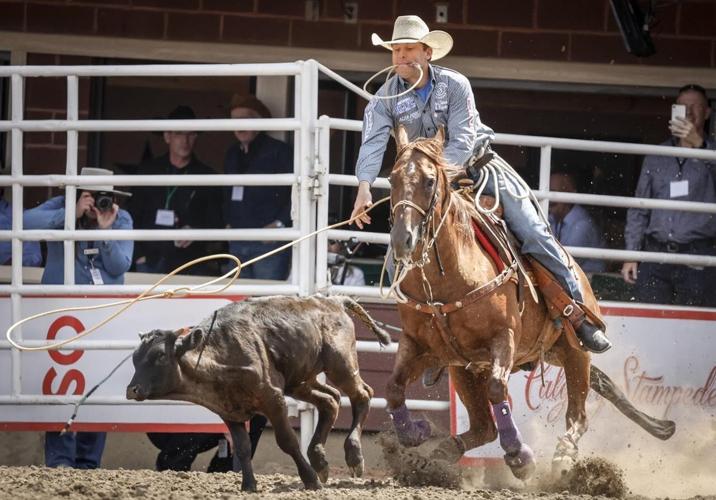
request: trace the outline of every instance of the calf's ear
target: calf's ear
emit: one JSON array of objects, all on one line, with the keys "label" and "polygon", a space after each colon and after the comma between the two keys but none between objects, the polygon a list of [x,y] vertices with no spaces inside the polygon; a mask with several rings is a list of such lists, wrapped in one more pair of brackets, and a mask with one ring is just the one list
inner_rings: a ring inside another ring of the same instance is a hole
[{"label": "calf's ear", "polygon": [[204,331],[200,328],[195,328],[187,334],[178,336],[175,346],[175,353],[177,358],[181,357],[188,351],[197,348],[201,343],[204,337]]}]

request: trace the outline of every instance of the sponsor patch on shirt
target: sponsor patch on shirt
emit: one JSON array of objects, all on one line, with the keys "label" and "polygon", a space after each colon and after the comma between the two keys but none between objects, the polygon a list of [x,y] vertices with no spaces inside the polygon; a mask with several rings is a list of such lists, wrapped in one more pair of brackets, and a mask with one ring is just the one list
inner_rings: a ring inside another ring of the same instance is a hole
[{"label": "sponsor patch on shirt", "polygon": [[443,99],[447,97],[447,92],[448,86],[446,82],[438,82],[435,87],[434,92],[434,97],[441,99]]},{"label": "sponsor patch on shirt", "polygon": [[448,108],[448,102],[446,98],[437,98],[432,102],[434,102],[433,107],[434,105],[434,111],[439,112],[446,112]]},{"label": "sponsor patch on shirt", "polygon": [[371,100],[366,107],[364,114],[364,121],[365,133],[367,136],[371,132],[373,124],[373,111],[377,103],[377,100]]},{"label": "sponsor patch on shirt", "polygon": [[421,111],[417,110],[411,113],[399,115],[397,118],[398,122],[403,123],[410,123],[410,122],[418,120],[421,116]]},{"label": "sponsor patch on shirt", "polygon": [[394,112],[397,116],[408,112],[412,110],[417,108],[417,105],[412,97],[408,97],[400,100],[396,103]]}]

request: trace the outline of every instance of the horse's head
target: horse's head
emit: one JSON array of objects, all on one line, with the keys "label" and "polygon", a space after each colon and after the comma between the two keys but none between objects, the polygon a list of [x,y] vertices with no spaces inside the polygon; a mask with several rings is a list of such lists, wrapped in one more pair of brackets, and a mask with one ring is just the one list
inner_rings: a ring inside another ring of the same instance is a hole
[{"label": "horse's head", "polygon": [[391,233],[391,243],[395,259],[407,263],[421,240],[426,236],[426,232],[436,210],[440,210],[441,200],[446,194],[446,176],[439,167],[443,162],[442,158],[444,135],[442,127],[433,139],[421,139],[410,142],[402,125],[396,129],[397,159],[390,176],[391,190],[391,207],[393,222]]}]

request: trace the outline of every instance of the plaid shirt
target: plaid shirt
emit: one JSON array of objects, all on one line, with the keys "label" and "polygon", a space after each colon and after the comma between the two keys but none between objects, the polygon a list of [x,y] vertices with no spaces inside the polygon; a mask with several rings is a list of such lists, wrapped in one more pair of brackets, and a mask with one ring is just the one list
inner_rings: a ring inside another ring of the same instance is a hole
[{"label": "plaid shirt", "polygon": [[[438,66],[429,65],[432,88],[425,103],[414,90],[398,98],[384,99],[373,98],[366,107],[363,121],[362,142],[355,172],[359,181],[367,181],[372,184],[380,170],[386,146],[391,130],[401,124],[405,127],[410,141],[422,137],[434,137],[441,125],[445,126],[446,138],[444,156],[451,164],[462,165],[468,160],[474,149],[484,146],[494,138],[494,132],[480,121],[471,86],[467,78],[456,71]],[[394,75],[378,90],[377,95],[382,96],[399,94],[411,86],[400,77]]]}]

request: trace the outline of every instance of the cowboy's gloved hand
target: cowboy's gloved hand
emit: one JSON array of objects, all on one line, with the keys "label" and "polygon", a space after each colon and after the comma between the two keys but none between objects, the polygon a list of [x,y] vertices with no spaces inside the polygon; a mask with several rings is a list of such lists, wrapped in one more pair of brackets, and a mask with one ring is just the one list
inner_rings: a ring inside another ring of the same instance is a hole
[{"label": "cowboy's gloved hand", "polygon": [[495,155],[488,146],[483,146],[472,155],[467,164],[466,169],[467,174],[473,181],[477,181],[480,175],[480,169],[493,160]]}]

